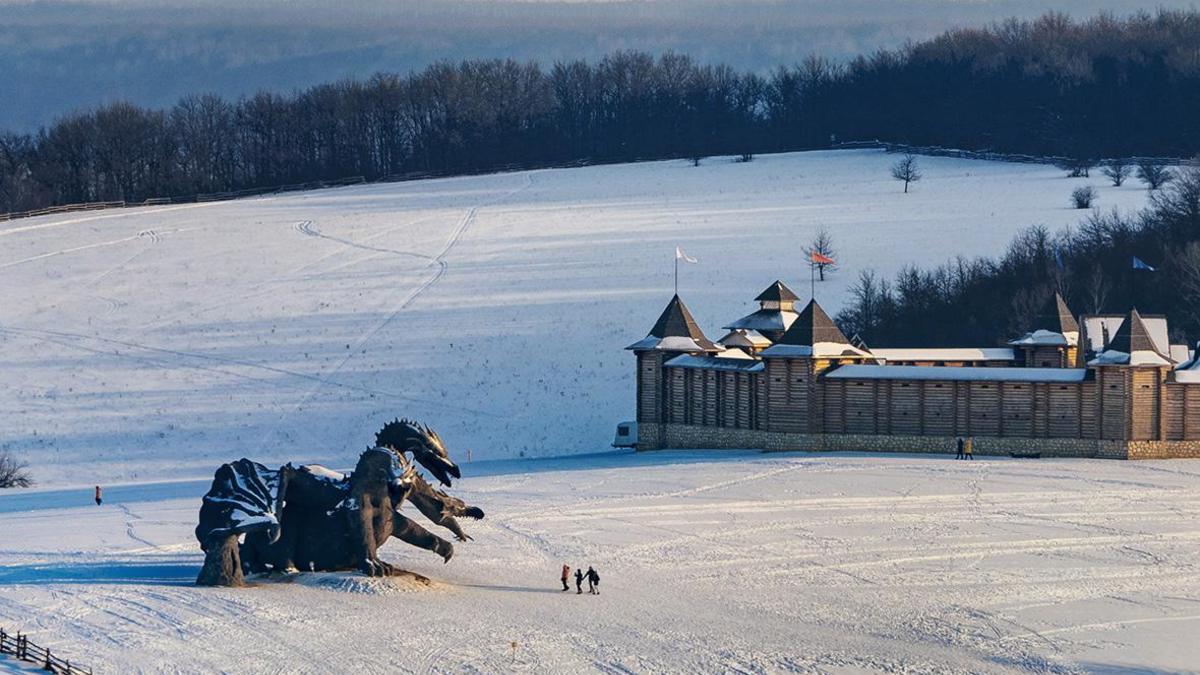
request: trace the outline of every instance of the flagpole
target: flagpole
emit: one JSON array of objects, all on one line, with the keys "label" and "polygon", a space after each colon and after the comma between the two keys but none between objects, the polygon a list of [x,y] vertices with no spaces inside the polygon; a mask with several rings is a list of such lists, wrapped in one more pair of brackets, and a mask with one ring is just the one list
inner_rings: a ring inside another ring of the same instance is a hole
[{"label": "flagpole", "polygon": [[677,252],[674,261],[674,293],[677,297],[678,293],[678,267],[679,257]]},{"label": "flagpole", "polygon": [[810,300],[815,301],[815,270],[816,266],[810,259]]}]

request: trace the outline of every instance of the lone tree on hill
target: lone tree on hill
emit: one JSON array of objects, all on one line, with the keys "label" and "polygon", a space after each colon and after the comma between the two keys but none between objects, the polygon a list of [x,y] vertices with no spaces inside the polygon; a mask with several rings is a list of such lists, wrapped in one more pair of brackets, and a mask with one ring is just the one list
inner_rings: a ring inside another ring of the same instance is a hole
[{"label": "lone tree on hill", "polygon": [[818,262],[822,260],[835,260],[836,254],[833,245],[832,237],[825,227],[821,227],[809,246],[805,248],[805,252],[811,264],[817,269],[820,281],[824,281],[827,269],[830,273],[837,270],[837,262]]},{"label": "lone tree on hill", "polygon": [[891,173],[894,179],[904,181],[904,192],[907,193],[909,188],[910,183],[920,181],[922,174],[918,166],[916,157],[910,154],[906,154],[903,158],[897,161],[891,168]]},{"label": "lone tree on hill", "polygon": [[1161,162],[1146,161],[1138,163],[1137,176],[1142,182],[1146,184],[1149,190],[1156,190],[1172,180],[1174,177],[1170,170]]},{"label": "lone tree on hill", "polygon": [[1120,187],[1132,173],[1132,168],[1128,163],[1123,160],[1113,160],[1105,164],[1102,170],[1103,175],[1110,179],[1114,187]]},{"label": "lone tree on hill", "polygon": [[5,450],[0,450],[0,488],[27,487],[32,485],[33,481],[28,472],[24,463],[17,460]]}]

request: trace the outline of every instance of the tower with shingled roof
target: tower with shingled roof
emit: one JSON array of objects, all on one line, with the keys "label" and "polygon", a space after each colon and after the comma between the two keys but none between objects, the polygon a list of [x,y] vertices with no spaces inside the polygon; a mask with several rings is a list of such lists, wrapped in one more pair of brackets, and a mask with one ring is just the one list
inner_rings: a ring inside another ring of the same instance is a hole
[{"label": "tower with shingled roof", "polygon": [[797,314],[794,308],[798,296],[781,281],[777,280],[754,299],[761,304],[759,310],[738,319],[723,328],[733,331],[752,331],[761,335],[772,342],[778,341],[797,318]]},{"label": "tower with shingled roof", "polygon": [[814,298],[810,301],[775,344],[760,353],[765,365],[766,387],[766,411],[761,417],[769,431],[801,433],[820,433],[822,429],[822,410],[824,403],[819,377],[823,372],[836,365],[852,363],[874,362],[874,357],[868,352],[853,345]]},{"label": "tower with shingled roof", "polygon": [[1019,353],[1017,363],[1029,367],[1054,367],[1059,368],[1074,367],[1077,362],[1077,354],[1080,340],[1080,327],[1061,294],[1054,292],[1047,300],[1033,321],[1030,331],[1007,343]]},{"label": "tower with shingled roof", "polygon": [[1138,311],[1134,308],[1125,318],[1108,343],[1087,365],[1096,372],[1096,383],[1099,437],[1106,440],[1141,440],[1160,439],[1164,437],[1165,383],[1173,367],[1171,359],[1161,352]]},{"label": "tower with shingled roof", "polygon": [[637,398],[638,450],[662,448],[664,420],[662,414],[665,398],[664,362],[681,354],[716,354],[722,350],[706,337],[679,296],[674,295],[658,318],[647,336],[626,348],[634,353],[637,360]]}]

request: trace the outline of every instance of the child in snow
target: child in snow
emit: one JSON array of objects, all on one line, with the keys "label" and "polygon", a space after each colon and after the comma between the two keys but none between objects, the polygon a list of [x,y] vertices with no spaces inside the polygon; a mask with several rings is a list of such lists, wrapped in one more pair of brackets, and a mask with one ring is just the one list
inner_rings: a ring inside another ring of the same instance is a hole
[{"label": "child in snow", "polygon": [[582,594],[583,571],[577,568],[575,574],[575,581],[577,589],[577,594]]},{"label": "child in snow", "polygon": [[94,498],[97,505],[98,506],[102,504],[102,493],[101,488],[98,484],[95,488],[95,494]]},{"label": "child in snow", "polygon": [[966,459],[973,460],[973,437],[967,437],[964,446],[964,454]]},{"label": "child in snow", "polygon": [[599,594],[598,588],[599,582],[599,575],[590,565],[587,574],[589,585],[589,594]]},{"label": "child in snow", "polygon": [[961,437],[957,437],[957,448],[956,459],[964,459],[964,439]]},{"label": "child in snow", "polygon": [[561,580],[564,592],[569,590],[569,586],[568,581],[570,574],[570,568],[567,564],[563,564],[561,572]]}]

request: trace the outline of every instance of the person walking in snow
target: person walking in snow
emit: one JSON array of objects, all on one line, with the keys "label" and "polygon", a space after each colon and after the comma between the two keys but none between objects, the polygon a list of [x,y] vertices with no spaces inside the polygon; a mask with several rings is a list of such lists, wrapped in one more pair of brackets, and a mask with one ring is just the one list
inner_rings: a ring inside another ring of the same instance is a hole
[{"label": "person walking in snow", "polygon": [[964,444],[964,454],[966,459],[973,460],[973,437],[968,436]]},{"label": "person walking in snow", "polygon": [[570,568],[568,564],[563,564],[561,572],[561,580],[564,592],[569,590],[569,586],[568,581],[570,574]]},{"label": "person walking in snow", "polygon": [[961,437],[957,437],[957,448],[956,459],[964,459],[964,439]]},{"label": "person walking in snow", "polygon": [[577,589],[577,594],[582,594],[582,588],[583,574],[582,570],[577,568],[575,574],[575,581]]},{"label": "person walking in snow", "polygon": [[96,505],[99,506],[102,504],[102,492],[101,488],[98,484],[95,488],[95,495],[94,497]]},{"label": "person walking in snow", "polygon": [[599,575],[590,565],[586,574],[589,585],[589,594],[599,594],[598,588],[599,582]]}]

